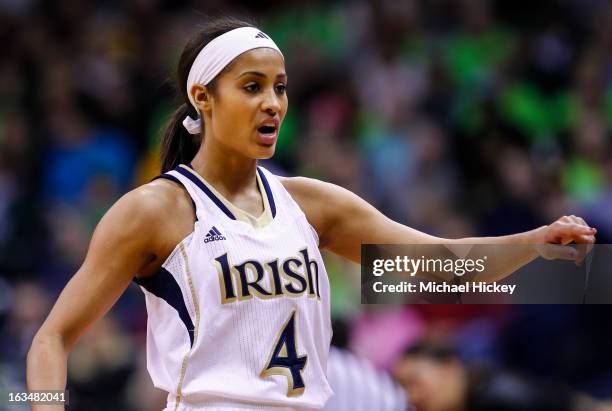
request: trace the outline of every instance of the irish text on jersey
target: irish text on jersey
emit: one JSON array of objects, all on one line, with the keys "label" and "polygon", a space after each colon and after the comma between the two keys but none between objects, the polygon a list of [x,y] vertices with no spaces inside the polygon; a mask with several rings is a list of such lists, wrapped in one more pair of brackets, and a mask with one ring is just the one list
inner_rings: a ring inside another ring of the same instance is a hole
[{"label": "irish text on jersey", "polygon": [[320,299],[319,284],[319,268],[316,260],[309,258],[308,249],[303,247],[296,256],[287,258],[281,262],[279,259],[263,262],[252,260],[247,260],[235,265],[230,265],[227,252],[213,260],[218,272],[222,304],[246,300],[256,297],[262,299],[270,299],[284,296],[295,297],[306,295],[310,298]]}]

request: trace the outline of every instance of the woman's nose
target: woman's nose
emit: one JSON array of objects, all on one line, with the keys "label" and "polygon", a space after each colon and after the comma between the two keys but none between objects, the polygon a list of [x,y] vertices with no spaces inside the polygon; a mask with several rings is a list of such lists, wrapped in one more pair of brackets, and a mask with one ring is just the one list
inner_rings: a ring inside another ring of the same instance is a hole
[{"label": "woman's nose", "polygon": [[276,113],[280,111],[281,107],[280,100],[274,91],[274,89],[266,94],[262,103],[262,109],[267,112]]}]

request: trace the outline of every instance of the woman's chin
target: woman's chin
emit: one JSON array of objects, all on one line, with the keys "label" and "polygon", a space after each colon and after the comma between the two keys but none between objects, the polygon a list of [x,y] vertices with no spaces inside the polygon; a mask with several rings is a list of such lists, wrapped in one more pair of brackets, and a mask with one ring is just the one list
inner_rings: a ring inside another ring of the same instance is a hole
[{"label": "woman's chin", "polygon": [[258,144],[256,158],[262,160],[268,159],[272,157],[273,156],[275,152],[275,148],[276,144],[274,143],[270,145],[268,145]]}]

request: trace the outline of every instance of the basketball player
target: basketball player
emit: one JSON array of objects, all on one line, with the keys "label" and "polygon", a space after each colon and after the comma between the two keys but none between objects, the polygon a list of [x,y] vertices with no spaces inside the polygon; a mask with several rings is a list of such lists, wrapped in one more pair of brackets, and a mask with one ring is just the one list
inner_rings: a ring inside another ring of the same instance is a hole
[{"label": "basketball player", "polygon": [[[331,336],[329,284],[319,249],[326,249],[359,263],[361,243],[494,243],[498,244],[593,243],[595,230],[578,217],[564,217],[550,225],[508,237],[453,240],[438,239],[392,221],[354,194],[334,185],[306,178],[279,178],[256,163],[273,155],[279,131],[288,107],[286,67],[282,53],[267,34],[242,22],[226,19],[211,23],[185,45],[178,67],[179,86],[184,102],[169,124],[163,143],[161,177],[124,195],[105,215],[95,231],[84,263],[68,284],[32,343],[28,356],[28,389],[65,389],[67,355],[82,334],[113,305],[135,276],[145,295],[149,318],[147,341],[148,368],[155,386],[168,392],[167,410],[309,410],[321,408],[333,393],[325,377]],[[517,258],[524,264],[537,256],[535,250]],[[53,409],[35,406],[34,410]]]}]

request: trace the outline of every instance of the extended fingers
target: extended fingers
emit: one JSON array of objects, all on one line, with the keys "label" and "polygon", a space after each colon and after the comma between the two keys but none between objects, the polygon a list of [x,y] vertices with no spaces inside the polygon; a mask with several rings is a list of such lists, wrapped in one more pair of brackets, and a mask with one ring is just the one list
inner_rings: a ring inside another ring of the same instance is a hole
[{"label": "extended fingers", "polygon": [[[555,259],[572,260],[578,265],[582,262],[587,254],[592,250],[595,239],[596,229],[588,226],[585,220],[574,215],[561,217],[551,225],[547,227],[547,231],[545,236],[547,245],[540,249],[540,255],[550,259]],[[567,245],[573,242],[578,244],[576,248],[567,246]]]},{"label": "extended fingers", "polygon": [[566,244],[573,241],[581,243],[593,243],[595,240],[594,236],[596,232],[595,228],[590,227],[584,223],[577,220],[577,218],[566,217],[559,220],[551,226],[552,230],[552,235],[556,238],[561,239],[561,243]]},{"label": "extended fingers", "polygon": [[572,215],[568,216],[564,216],[558,220],[560,222],[570,224],[574,224],[588,228],[592,229],[593,233],[592,234],[593,236],[596,232],[596,229],[593,228],[588,225],[584,219],[578,216]]},{"label": "extended fingers", "polygon": [[[593,232],[593,234],[581,237],[581,241],[575,241],[578,243],[582,243],[591,244],[595,243],[595,235],[597,230],[594,228],[592,228]],[[573,215],[569,217],[573,217],[574,221],[586,227],[590,227],[589,226],[584,219],[578,216],[573,216]]]},{"label": "extended fingers", "polygon": [[554,242],[566,245],[572,242],[572,241],[580,245],[574,250],[576,251],[573,259],[577,265],[581,264],[585,257],[592,249],[592,245],[595,241],[595,237],[596,229],[589,227],[587,223],[580,217],[572,215],[570,216],[565,216],[561,218],[551,226],[551,235],[555,240]]}]

